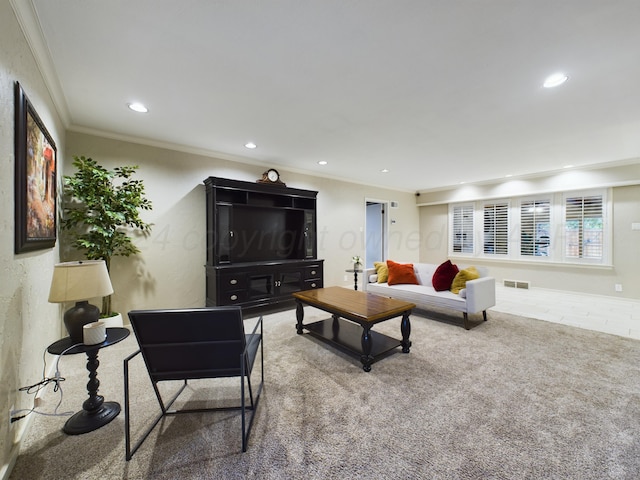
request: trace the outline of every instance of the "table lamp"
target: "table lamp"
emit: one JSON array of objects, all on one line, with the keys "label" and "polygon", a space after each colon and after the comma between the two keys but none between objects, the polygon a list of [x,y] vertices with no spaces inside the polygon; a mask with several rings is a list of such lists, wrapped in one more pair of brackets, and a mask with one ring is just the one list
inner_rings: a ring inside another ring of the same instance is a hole
[{"label": "table lamp", "polygon": [[100,314],[99,308],[88,303],[89,298],[100,297],[112,294],[113,290],[104,260],[84,260],[55,264],[48,301],[52,303],[76,302],[75,306],[66,311],[64,315],[64,323],[71,338],[76,343],[83,343],[83,325],[98,321]]}]

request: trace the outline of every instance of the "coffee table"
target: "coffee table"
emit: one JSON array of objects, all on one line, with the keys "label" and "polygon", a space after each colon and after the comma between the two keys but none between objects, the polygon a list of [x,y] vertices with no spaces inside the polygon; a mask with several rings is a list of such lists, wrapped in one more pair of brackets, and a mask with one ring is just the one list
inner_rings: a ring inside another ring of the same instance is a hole
[{"label": "coffee table", "polygon": [[[339,287],[329,287],[298,292],[292,294],[296,300],[297,334],[303,334],[304,328],[314,337],[360,359],[364,371],[370,372],[372,363],[393,352],[398,346],[402,346],[402,352],[409,353],[411,344],[409,340],[410,332],[410,323],[409,316],[415,304],[373,294]],[[377,332],[370,331],[373,325],[402,315],[401,326],[402,341]],[[303,325],[304,303],[332,314],[332,318]]]}]

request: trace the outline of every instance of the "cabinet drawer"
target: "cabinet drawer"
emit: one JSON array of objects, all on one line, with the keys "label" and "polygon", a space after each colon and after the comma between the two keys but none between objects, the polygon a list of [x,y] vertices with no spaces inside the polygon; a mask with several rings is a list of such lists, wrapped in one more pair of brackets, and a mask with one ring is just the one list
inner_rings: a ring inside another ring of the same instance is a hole
[{"label": "cabinet drawer", "polygon": [[305,267],[304,270],[304,277],[305,279],[309,279],[322,278],[322,266],[318,265],[312,265],[314,266]]},{"label": "cabinet drawer", "polygon": [[244,290],[239,290],[235,291],[228,291],[221,294],[221,305],[233,305],[241,303],[247,301],[247,292]]},{"label": "cabinet drawer", "polygon": [[219,286],[221,290],[225,292],[227,291],[239,289],[247,289],[247,279],[246,274],[242,273],[243,274],[228,274],[220,276]]},{"label": "cabinet drawer", "polygon": [[323,284],[322,279],[316,279],[312,280],[306,280],[304,283],[304,290],[309,290],[323,287]]}]

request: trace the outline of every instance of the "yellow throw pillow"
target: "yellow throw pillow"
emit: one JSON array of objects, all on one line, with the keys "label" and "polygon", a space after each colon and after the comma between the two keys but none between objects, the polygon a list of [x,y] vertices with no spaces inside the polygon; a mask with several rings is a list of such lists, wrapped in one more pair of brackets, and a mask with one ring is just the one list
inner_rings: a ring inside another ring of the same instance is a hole
[{"label": "yellow throw pillow", "polygon": [[474,265],[467,268],[459,271],[456,275],[452,283],[451,292],[457,294],[464,288],[466,288],[466,282],[475,279],[480,278],[479,273]]},{"label": "yellow throw pillow", "polygon": [[388,268],[386,262],[374,262],[374,267],[375,267],[378,278],[377,282],[380,283],[386,283],[388,280]]}]

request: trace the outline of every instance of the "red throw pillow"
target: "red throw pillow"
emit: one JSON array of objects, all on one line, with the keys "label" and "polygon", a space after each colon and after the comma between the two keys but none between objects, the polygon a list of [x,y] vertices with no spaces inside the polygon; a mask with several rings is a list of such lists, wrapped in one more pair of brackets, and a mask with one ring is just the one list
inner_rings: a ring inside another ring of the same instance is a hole
[{"label": "red throw pillow", "polygon": [[414,268],[413,264],[402,264],[387,260],[388,272],[389,270],[388,279],[388,285],[403,284],[418,284],[418,281],[414,272]]},{"label": "red throw pillow", "polygon": [[447,261],[438,266],[432,277],[432,285],[436,291],[443,291],[450,290],[453,281],[455,277],[459,270],[456,265],[452,264],[450,260]]}]

